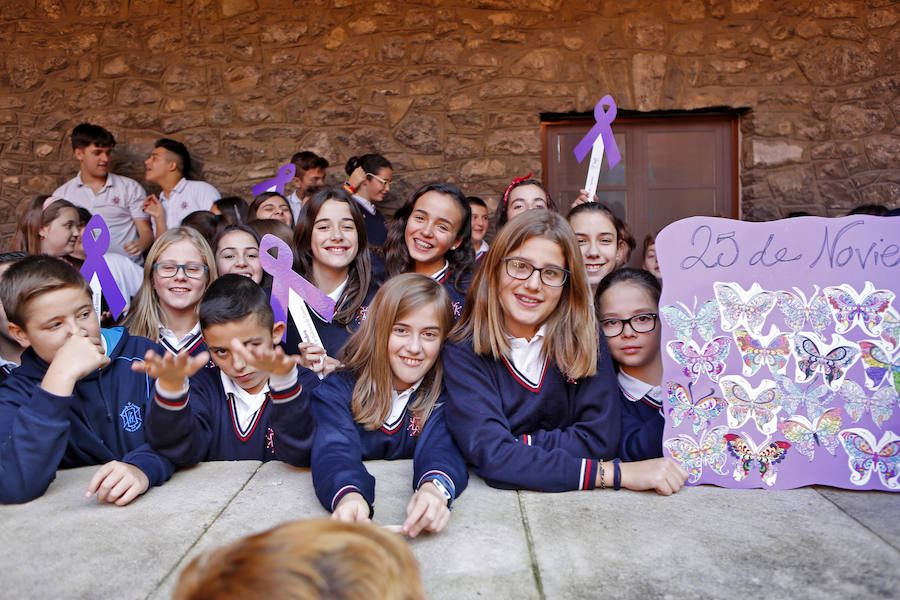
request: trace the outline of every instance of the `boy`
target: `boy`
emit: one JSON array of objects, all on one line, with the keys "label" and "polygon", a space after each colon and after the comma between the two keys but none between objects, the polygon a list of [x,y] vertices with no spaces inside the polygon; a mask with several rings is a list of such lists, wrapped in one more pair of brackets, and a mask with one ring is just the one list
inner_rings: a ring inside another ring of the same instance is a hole
[{"label": "boy", "polygon": [[97,493],[98,500],[125,506],[152,485],[160,485],[172,475],[172,463],[149,448],[144,439],[143,414],[150,400],[151,382],[146,376],[132,372],[131,364],[156,345],[148,339],[130,336],[124,328],[101,330],[93,306],[88,283],[75,269],[60,259],[42,255],[26,257],[9,268],[0,283],[0,295],[9,320],[9,332],[25,349],[20,364],[0,387],[0,503],[25,502],[44,494],[58,468],[103,464],[88,484],[87,497]]},{"label": "boy", "polygon": [[310,194],[309,190],[314,187],[323,185],[325,180],[325,170],[329,165],[327,160],[310,151],[302,151],[293,155],[291,162],[295,167],[295,177],[291,180],[295,190],[288,198],[295,223],[299,222],[303,207]]},{"label": "boy", "polygon": [[297,466],[307,466],[315,428],[307,395],[302,395],[297,365],[300,356],[287,356],[276,344],[283,335],[285,323],[276,323],[266,292],[248,277],[229,273],[217,279],[208,288],[199,306],[200,325],[215,367],[202,368],[210,358],[206,352],[193,357],[186,354],[160,356],[151,351],[146,354],[144,363],[133,366],[157,378],[156,395],[148,414],[148,439],[152,446],[179,466],[189,466],[202,461],[225,460],[282,460]]},{"label": "boy", "polygon": [[[6,379],[12,370],[19,365],[21,355],[24,349],[10,334],[8,330],[8,323],[5,311],[0,301],[0,383]],[[16,251],[0,253],[0,281],[8,268],[13,264],[26,257],[27,253]]]},{"label": "boy", "polygon": [[487,251],[489,247],[484,240],[489,228],[489,221],[488,210],[485,202],[479,197],[471,196],[467,198],[470,204],[472,213],[471,220],[472,241],[475,252],[475,260],[478,261]]},{"label": "boy", "polygon": [[75,204],[103,217],[110,231],[110,251],[126,255],[138,261],[154,240],[149,218],[141,209],[147,193],[136,181],[109,172],[110,155],[117,142],[112,134],[101,126],[82,122],[74,128],[70,137],[75,157],[79,163],[80,169],[77,175],[54,191],[53,196],[66,199]]},{"label": "boy", "polygon": [[156,142],[154,149],[145,161],[145,177],[147,181],[158,184],[162,189],[159,198],[152,194],[147,197],[142,207],[145,212],[153,218],[156,238],[168,229],[179,226],[185,217],[195,211],[209,211],[214,202],[221,198],[220,193],[210,184],[200,181],[187,180],[186,176],[191,171],[191,159],[187,149],[182,142],[164,138]]}]

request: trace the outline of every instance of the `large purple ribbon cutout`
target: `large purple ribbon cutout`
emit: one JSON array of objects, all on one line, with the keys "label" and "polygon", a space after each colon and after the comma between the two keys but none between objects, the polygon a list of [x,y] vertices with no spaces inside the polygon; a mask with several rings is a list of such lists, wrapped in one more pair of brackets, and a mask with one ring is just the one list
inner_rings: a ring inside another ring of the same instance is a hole
[{"label": "large purple ribbon cutout", "polygon": [[[126,307],[127,303],[120,289],[109,268],[104,256],[110,245],[110,232],[104,219],[99,215],[93,215],[84,230],[82,241],[86,256],[80,271],[89,283],[95,274],[101,287],[101,291],[114,318],[118,318]],[[95,239],[94,230],[99,232]]]},{"label": "large purple ribbon cutout", "polygon": [[274,186],[278,194],[284,195],[284,188],[286,183],[292,180],[296,172],[296,166],[292,163],[287,163],[280,168],[276,176],[273,178],[255,185],[252,188],[252,194],[255,196],[267,191]]},{"label": "large purple ribbon cutout", "polygon": [[[584,138],[575,146],[574,153],[579,164],[591,151],[594,143],[598,136],[602,138],[607,157],[609,168],[613,168],[620,162],[621,158],[611,127],[617,113],[617,107],[611,95],[607,94],[596,104],[594,109],[595,123]],[[608,110],[604,111],[604,105],[609,106]]]},{"label": "large purple ribbon cutout", "polygon": [[[289,304],[290,290],[296,292],[306,303],[312,309],[325,320],[330,322],[334,314],[335,302],[328,296],[293,270],[293,255],[289,246],[281,239],[271,234],[266,234],[262,239],[260,245],[260,262],[263,269],[272,276],[273,280],[271,299],[271,304],[276,322],[281,321],[287,323],[287,317]],[[273,248],[277,249],[277,257],[273,256],[269,251]],[[282,340],[286,339],[286,333]]]}]

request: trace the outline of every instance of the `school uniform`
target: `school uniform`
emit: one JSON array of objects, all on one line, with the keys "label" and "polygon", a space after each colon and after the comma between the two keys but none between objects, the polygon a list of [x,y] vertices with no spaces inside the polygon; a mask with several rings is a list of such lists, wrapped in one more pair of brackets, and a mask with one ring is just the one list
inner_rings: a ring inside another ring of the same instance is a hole
[{"label": "school uniform", "polygon": [[85,184],[80,171],[77,175],[55,190],[53,196],[66,199],[76,206],[85,208],[93,215],[100,215],[106,223],[110,232],[110,251],[127,257],[142,264],[142,256],[130,257],[124,249],[124,245],[139,238],[135,221],[140,220],[149,220],[149,216],[143,211],[142,206],[146,198],[146,192],[138,182],[130,178],[110,173],[100,191],[96,193],[89,185]]},{"label": "school uniform", "polygon": [[219,191],[207,182],[190,180],[182,178],[168,195],[161,191],[159,199],[165,209],[165,220],[167,229],[172,229],[179,226],[184,218],[195,211],[210,210],[212,204],[221,198]]},{"label": "school uniform", "polygon": [[144,422],[147,408],[152,397],[152,381],[147,375],[130,370],[132,362],[142,361],[147,350],[159,351],[159,346],[146,338],[132,336],[122,327],[101,330],[105,351],[112,361],[103,368],[93,372],[77,382],[71,395],[63,397],[46,392],[40,386],[49,366],[30,347],[23,352],[20,364],[0,387],[0,497],[0,503],[26,502],[43,494],[55,476],[57,469],[103,464],[116,459],[137,466],[147,477],[151,486],[163,484],[171,475],[174,467],[170,461],[151,449],[145,440]]},{"label": "school uniform", "polygon": [[296,191],[294,191],[286,198],[290,207],[293,219],[295,225],[300,222],[300,219],[304,217],[306,205],[297,195]]},{"label": "school uniform", "polygon": [[371,517],[375,491],[375,480],[364,467],[362,461],[378,459],[413,459],[413,490],[432,479],[439,481],[450,493],[453,498],[458,497],[467,485],[468,479],[465,462],[446,427],[444,402],[446,397],[442,394],[424,425],[407,408],[414,402],[419,391],[417,385],[402,393],[393,392],[391,411],[385,423],[377,430],[367,430],[353,419],[351,400],[356,380],[347,372],[337,372],[327,377],[312,394],[312,406],[317,426],[312,452],[312,472],[315,491],[323,507],[332,512],[342,497],[351,492],[359,492],[369,504]]},{"label": "school uniform", "polygon": [[387,227],[385,219],[377,210],[373,203],[359,195],[352,194],[353,199],[355,200],[361,209],[362,213],[369,246],[375,248],[381,247],[385,243],[387,236]]},{"label": "school uniform", "polygon": [[483,239],[475,253],[475,262],[477,262],[486,254],[489,249],[489,246]]},{"label": "school uniform", "polygon": [[12,361],[9,361],[1,357],[0,358],[0,383],[2,383],[18,365],[18,364]]},{"label": "school uniform", "polygon": [[[470,340],[446,343],[443,352],[444,375],[449,397],[446,407],[448,425],[462,453],[477,473],[491,486],[506,489],[554,491],[594,489],[599,459],[607,460],[615,457],[619,447],[620,427],[620,401],[611,359],[605,341],[601,341],[598,354],[596,375],[578,380],[570,379],[549,360],[540,358],[544,331],[539,331],[533,342],[513,340],[511,358],[494,359],[489,355],[477,355]],[[612,474],[612,464],[606,472]]]},{"label": "school uniform", "polygon": [[436,281],[442,284],[449,296],[455,320],[459,319],[465,304],[466,295],[472,280],[461,281],[458,289],[454,279],[454,273],[446,260],[444,267],[438,272],[431,276]]},{"label": "school uniform", "polygon": [[242,389],[217,367],[202,369],[190,378],[188,389],[170,395],[156,387],[155,400],[149,409],[147,435],[151,446],[178,466],[188,466],[205,461],[233,460],[284,461],[296,466],[308,466],[315,425],[310,412],[308,397],[301,394],[302,387],[296,369],[285,376],[273,376],[259,394],[251,394]]},{"label": "school uniform", "polygon": [[622,429],[619,457],[627,462],[662,457],[662,440],[665,421],[662,412],[662,391],[660,386],[652,386],[621,371],[618,375],[618,382],[621,393],[620,398],[622,405],[621,415]]},{"label": "school uniform", "polygon": [[192,329],[184,336],[179,337],[171,330],[161,325],[159,327],[159,338],[160,344],[168,353],[177,354],[186,348],[189,355],[194,356],[208,349],[208,348],[202,335],[199,320]]}]

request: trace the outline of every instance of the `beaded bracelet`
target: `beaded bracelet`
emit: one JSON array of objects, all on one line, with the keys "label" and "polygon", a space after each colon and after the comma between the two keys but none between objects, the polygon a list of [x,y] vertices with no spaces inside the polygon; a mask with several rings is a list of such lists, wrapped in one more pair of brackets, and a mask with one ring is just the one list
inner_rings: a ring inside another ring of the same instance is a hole
[{"label": "beaded bracelet", "polygon": [[600,458],[598,467],[600,475],[600,489],[606,489],[605,478],[605,473],[603,463],[604,461]]}]

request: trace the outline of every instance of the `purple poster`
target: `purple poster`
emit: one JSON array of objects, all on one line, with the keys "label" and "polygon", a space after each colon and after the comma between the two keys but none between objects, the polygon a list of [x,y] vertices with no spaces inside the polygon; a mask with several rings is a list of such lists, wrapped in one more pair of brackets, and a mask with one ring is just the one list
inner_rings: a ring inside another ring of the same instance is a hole
[{"label": "purple poster", "polygon": [[900,299],[900,218],[855,216],[836,219],[807,217],[760,223],[701,217],[680,220],[664,229],[657,238],[657,253],[664,281],[660,305],[665,419],[664,452],[685,466],[691,484],[713,484],[725,487],[786,489],[818,483],[843,488],[900,491]]}]

